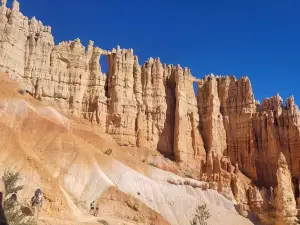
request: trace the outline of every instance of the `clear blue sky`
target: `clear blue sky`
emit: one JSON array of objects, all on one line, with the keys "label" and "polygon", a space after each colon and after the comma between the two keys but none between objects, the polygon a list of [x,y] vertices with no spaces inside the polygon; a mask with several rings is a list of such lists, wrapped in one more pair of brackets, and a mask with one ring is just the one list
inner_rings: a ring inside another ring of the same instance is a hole
[{"label": "clear blue sky", "polygon": [[51,26],[56,43],[61,41],[74,39],[78,37],[86,44],[90,39],[95,41],[96,45],[107,50],[119,45],[125,48],[132,48],[139,57],[141,65],[148,57],[160,57],[162,62],[182,65],[191,68],[193,75],[200,78],[209,73],[242,76],[250,76],[256,99],[261,100],[265,97],[273,96],[278,91],[284,99],[294,93],[297,102],[300,102],[300,0],[194,0],[91,0],[87,1],[69,0],[20,0],[22,13],[30,17],[35,16],[46,24]]}]

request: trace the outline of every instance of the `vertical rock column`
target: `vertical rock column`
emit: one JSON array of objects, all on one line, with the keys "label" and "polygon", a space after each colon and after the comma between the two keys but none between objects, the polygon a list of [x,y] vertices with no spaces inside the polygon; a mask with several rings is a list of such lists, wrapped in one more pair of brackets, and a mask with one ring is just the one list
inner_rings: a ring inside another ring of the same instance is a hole
[{"label": "vertical rock column", "polygon": [[[144,138],[144,147],[156,149],[166,156],[173,156],[173,135],[174,119],[175,103],[170,97],[176,98],[173,96],[169,96],[168,90],[170,86],[169,78],[171,75],[171,67],[161,63],[159,58],[155,59],[151,58],[142,66],[141,73],[142,95],[142,101],[140,104],[140,92],[137,92],[138,107],[141,111],[139,113],[139,118],[144,118],[139,120],[138,126],[144,129],[137,131],[139,132],[138,139]],[[175,86],[174,84],[172,93],[175,94]],[[142,131],[144,135],[140,135]]]},{"label": "vertical rock column", "polygon": [[123,49],[121,50],[118,45],[118,49],[113,49],[108,61],[109,66],[108,79],[108,93],[109,101],[108,105],[107,132],[112,135],[119,145],[132,146],[136,146],[136,135],[135,128],[137,113],[136,99],[135,97],[133,88],[134,84],[134,70],[133,72],[135,57],[132,49],[127,50]]},{"label": "vertical rock column", "polygon": [[291,176],[290,172],[288,168],[288,165],[284,156],[281,152],[278,161],[278,167],[276,175],[278,184],[277,189],[275,201],[276,201],[276,217],[275,224],[278,225],[294,225],[298,223],[296,223],[296,219],[297,213],[296,204],[293,191]]},{"label": "vertical rock column", "polygon": [[8,9],[4,3],[0,8],[0,34],[1,32],[0,41],[0,69],[5,72],[9,72],[10,76],[15,79],[21,81],[24,75],[25,59],[24,55],[25,53],[25,47],[29,31],[29,27],[28,18],[22,15],[22,14],[19,10],[19,4],[17,1],[13,1],[12,9]]},{"label": "vertical rock column", "polygon": [[136,135],[137,137],[136,142],[136,146],[139,147],[148,147],[147,134],[147,123],[145,111],[145,107],[143,103],[143,96],[142,75],[142,70],[140,65],[139,64],[138,58],[139,57],[135,56],[134,63],[134,92],[137,104],[137,110],[136,131]]},{"label": "vertical rock column", "polygon": [[100,61],[100,57],[105,57],[109,53],[97,47],[93,47],[93,43],[91,40],[88,47],[89,68],[90,72],[88,82],[88,86],[84,95],[82,102],[83,106],[82,109],[82,113],[83,117],[93,123],[97,123],[101,129],[106,130],[107,107],[106,86],[106,78],[107,78],[106,74],[102,73],[101,68]]},{"label": "vertical rock column", "polygon": [[176,98],[175,123],[174,132],[174,150],[176,161],[183,161],[187,162],[192,161],[198,161],[200,166],[200,160],[205,160],[206,155],[202,139],[200,135],[199,128],[199,117],[197,105],[197,101],[193,89],[193,83],[194,79],[191,75],[189,69],[185,68],[184,70],[178,65],[175,69],[175,76],[176,88],[175,92]]},{"label": "vertical rock column", "polygon": [[34,17],[29,22],[29,34],[27,38],[26,44],[25,57],[25,70],[24,77],[23,81],[30,93],[39,95],[43,93],[36,93],[36,85],[45,86],[44,89],[51,85],[51,81],[52,77],[50,73],[51,59],[51,54],[54,47],[54,40],[51,34],[51,28],[47,26],[42,25],[41,21],[37,21]]},{"label": "vertical rock column", "polygon": [[[299,197],[299,190],[300,186],[299,187],[300,175],[300,150],[299,152],[300,146],[300,114],[298,106],[295,103],[294,97],[292,96],[287,99],[286,103],[285,118],[283,121],[282,128],[279,132],[280,136],[285,140],[285,148],[290,149],[291,161],[291,171],[292,177],[296,179],[294,183],[297,191],[296,193],[298,196],[295,197]],[[288,138],[286,138],[286,134],[288,134]]]},{"label": "vertical rock column", "polygon": [[161,89],[160,94],[159,100],[160,99],[157,103],[161,105],[163,110],[159,107],[158,113],[160,124],[161,130],[162,132],[159,138],[159,141],[157,145],[157,149],[166,156],[173,158],[174,156],[174,134],[175,120],[176,98],[176,91],[175,74],[172,65],[162,64],[163,71],[163,75],[160,81],[158,86],[156,86],[156,89]]},{"label": "vertical rock column", "polygon": [[203,138],[205,148],[207,153],[214,152],[219,156],[223,156],[223,152],[227,149],[226,137],[226,133],[224,127],[223,117],[220,111],[220,101],[218,93],[218,82],[216,77],[212,75],[212,76],[206,78],[198,83],[198,104],[200,117],[200,121],[201,133]]},{"label": "vertical rock column", "polygon": [[263,102],[258,111],[260,111],[253,116],[253,129],[256,139],[256,143],[255,147],[258,151],[255,151],[255,163],[256,173],[257,177],[250,177],[256,180],[260,183],[268,187],[272,186],[276,186],[277,181],[276,177],[276,173],[279,153],[281,152],[289,154],[287,149],[284,149],[279,136],[278,137],[278,132],[280,128],[280,124],[279,117],[281,117],[283,112],[282,106],[283,102],[282,98],[278,95],[271,98],[264,99]]},{"label": "vertical rock column", "polygon": [[170,134],[165,131],[171,131],[170,126],[172,126],[172,123],[166,123],[166,115],[168,106],[166,100],[166,93],[164,73],[164,68],[159,58],[155,59],[150,59],[149,65],[151,65],[151,74],[149,74],[152,88],[152,95],[147,97],[153,98],[149,101],[144,103],[149,106],[148,111],[152,125],[151,123],[150,131],[149,139],[152,135],[152,144],[154,148],[166,155],[171,154],[170,147]]},{"label": "vertical rock column", "polygon": [[218,77],[218,87],[220,103],[220,111],[223,116],[224,127],[226,131],[227,143],[227,150],[223,153],[230,158],[233,164],[238,163],[242,171],[252,178],[256,178],[255,161],[255,144],[252,121],[253,114],[256,113],[256,104],[252,90],[251,83],[247,77],[242,77],[238,80],[233,76]]},{"label": "vertical rock column", "polygon": [[153,118],[153,111],[155,108],[153,98],[153,86],[152,69],[154,66],[154,62],[153,58],[149,58],[146,63],[142,66],[141,71],[142,94],[142,99],[143,101],[141,107],[140,107],[144,115],[143,114],[144,121],[140,120],[143,124],[143,130],[142,132],[145,137],[141,138],[145,138],[144,147],[153,148],[151,149],[156,149],[157,139],[158,138],[157,134],[157,130],[154,123]]}]

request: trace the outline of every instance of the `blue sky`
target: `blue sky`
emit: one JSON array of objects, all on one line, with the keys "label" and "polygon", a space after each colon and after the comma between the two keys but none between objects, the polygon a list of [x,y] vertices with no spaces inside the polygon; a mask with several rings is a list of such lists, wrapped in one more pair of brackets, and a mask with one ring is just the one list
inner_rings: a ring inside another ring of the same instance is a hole
[{"label": "blue sky", "polygon": [[79,37],[85,45],[90,39],[95,41],[95,45],[108,50],[119,44],[122,48],[132,48],[139,57],[141,65],[148,57],[160,57],[162,62],[182,65],[191,68],[193,75],[200,78],[209,73],[242,76],[249,76],[255,94],[255,98],[261,101],[263,98],[272,96],[279,92],[284,99],[293,94],[298,102],[300,102],[300,0],[254,0],[250,1],[242,0],[154,0],[150,1],[138,0],[91,0],[87,1],[69,0],[19,0],[21,5],[21,12],[30,17],[35,16],[46,24],[51,26],[56,43],[65,40],[71,40]]}]

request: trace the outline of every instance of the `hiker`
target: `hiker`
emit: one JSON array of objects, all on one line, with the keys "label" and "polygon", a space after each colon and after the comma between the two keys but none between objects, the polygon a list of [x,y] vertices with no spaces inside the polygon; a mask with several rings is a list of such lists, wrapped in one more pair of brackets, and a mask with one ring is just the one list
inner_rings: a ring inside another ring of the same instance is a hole
[{"label": "hiker", "polygon": [[90,205],[90,213],[89,211],[90,215],[93,210],[94,212],[95,207],[95,201],[92,201]]},{"label": "hiker", "polygon": [[6,193],[5,184],[3,180],[3,179],[0,178],[0,188],[1,200],[0,198],[1,207],[4,208],[4,204]]},{"label": "hiker", "polygon": [[93,215],[96,217],[97,217],[99,209],[98,205],[97,207],[96,205],[96,209]]},{"label": "hiker", "polygon": [[31,200],[32,207],[34,208],[34,213],[36,209],[36,206],[38,210],[37,211],[37,216],[38,216],[40,209],[42,206],[42,193],[40,188],[38,188],[35,192],[35,193]]},{"label": "hiker", "polygon": [[17,195],[15,193],[11,195],[10,200],[15,201],[13,202],[17,202]]},{"label": "hiker", "polygon": [[92,214],[96,217],[97,217],[99,208],[97,207],[99,206],[95,207],[95,201],[92,201],[91,205],[90,206],[90,212],[89,213],[91,214],[93,210],[95,212]]},{"label": "hiker", "polygon": [[4,212],[4,204],[6,193],[5,184],[3,180],[3,179],[0,178],[0,225],[7,225],[7,223]]}]

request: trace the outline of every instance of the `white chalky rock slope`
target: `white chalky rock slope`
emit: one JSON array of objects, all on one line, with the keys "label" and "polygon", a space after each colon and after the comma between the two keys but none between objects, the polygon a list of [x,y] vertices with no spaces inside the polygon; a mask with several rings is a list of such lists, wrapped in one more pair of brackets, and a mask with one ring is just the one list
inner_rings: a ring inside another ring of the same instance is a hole
[{"label": "white chalky rock slope", "polygon": [[[17,89],[11,81],[6,80],[0,84],[0,147],[1,151],[0,158],[0,168],[11,166],[22,171],[26,188],[20,198],[24,200],[28,200],[36,187],[40,186],[48,196],[54,195],[51,207],[65,203],[66,209],[72,212],[77,219],[86,213],[73,202],[75,198],[85,203],[87,207],[92,200],[99,198],[109,187],[114,186],[120,190],[140,200],[162,216],[173,225],[187,225],[192,218],[197,205],[206,203],[212,216],[208,224],[213,225],[217,224],[228,225],[253,224],[248,220],[240,216],[236,211],[233,203],[215,191],[209,190],[204,191],[185,184],[190,183],[198,183],[200,187],[202,182],[187,179],[145,164],[130,156],[130,148],[120,148],[109,135],[96,132],[90,127],[64,115],[52,108],[44,105],[28,96],[23,96],[17,92]],[[112,148],[112,155],[107,155],[102,153],[108,148]],[[126,155],[132,161],[119,160],[122,154]],[[67,193],[74,198],[63,200]]]}]

